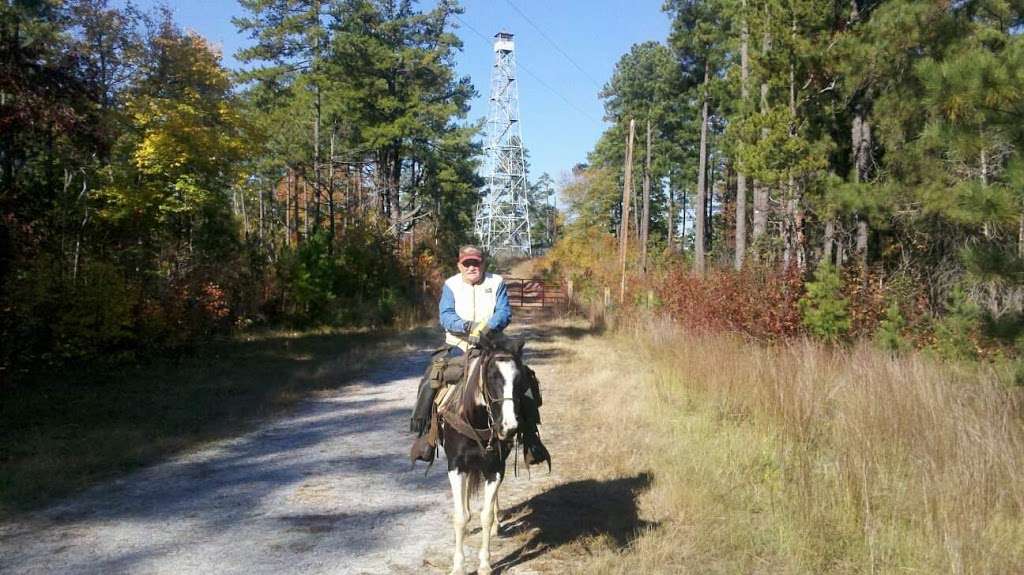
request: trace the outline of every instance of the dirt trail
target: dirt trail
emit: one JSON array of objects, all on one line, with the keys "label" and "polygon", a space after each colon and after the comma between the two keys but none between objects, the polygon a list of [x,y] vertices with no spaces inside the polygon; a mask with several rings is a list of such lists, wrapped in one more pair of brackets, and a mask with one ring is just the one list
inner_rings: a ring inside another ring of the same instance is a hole
[{"label": "dirt trail", "polygon": [[[427,349],[408,350],[353,384],[304,402],[294,413],[247,435],[221,442],[143,470],[12,523],[0,525],[0,572],[21,574],[50,573],[244,574],[277,573],[446,573],[451,554],[450,497],[443,457],[425,477],[422,466],[410,472],[406,453],[412,437],[405,430],[418,379],[426,364]],[[555,370],[566,358],[566,337],[557,326],[537,323],[520,328],[530,336],[528,363],[536,369],[545,388],[544,433],[555,457],[556,473],[534,470],[530,480],[522,467],[514,478],[511,461],[501,500],[507,524],[491,559],[505,573],[533,573],[550,542],[541,537],[531,502],[559,483],[558,457],[569,448],[559,429],[558,410],[546,406],[564,403]],[[468,539],[467,557],[475,559],[478,533]]]}]

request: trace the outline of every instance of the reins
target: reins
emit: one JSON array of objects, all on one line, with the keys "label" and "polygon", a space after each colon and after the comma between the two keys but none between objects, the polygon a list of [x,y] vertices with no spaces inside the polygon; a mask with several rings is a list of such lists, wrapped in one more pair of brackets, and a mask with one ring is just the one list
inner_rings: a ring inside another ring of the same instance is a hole
[{"label": "reins", "polygon": [[492,398],[485,382],[485,375],[494,361],[507,355],[509,359],[514,360],[514,356],[510,354],[490,352],[483,352],[467,372],[460,399],[464,401],[466,393],[470,390],[470,386],[475,383],[487,416],[487,428],[475,428],[465,417],[443,418],[444,423],[452,427],[463,435],[475,441],[479,448],[483,451],[492,451],[496,448],[501,456],[502,441],[498,437],[497,424],[492,404],[515,400],[514,396],[507,398],[503,397],[496,399]]}]

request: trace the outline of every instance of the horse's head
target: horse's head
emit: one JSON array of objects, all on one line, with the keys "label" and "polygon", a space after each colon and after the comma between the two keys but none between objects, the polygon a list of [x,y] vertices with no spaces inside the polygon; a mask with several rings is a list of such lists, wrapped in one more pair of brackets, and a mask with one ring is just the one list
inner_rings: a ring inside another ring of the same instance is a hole
[{"label": "horse's head", "polygon": [[488,340],[482,347],[486,363],[483,381],[483,398],[487,405],[488,412],[499,439],[503,440],[512,436],[518,428],[517,414],[519,410],[520,399],[524,396],[526,383],[520,370],[523,340],[502,336]]}]

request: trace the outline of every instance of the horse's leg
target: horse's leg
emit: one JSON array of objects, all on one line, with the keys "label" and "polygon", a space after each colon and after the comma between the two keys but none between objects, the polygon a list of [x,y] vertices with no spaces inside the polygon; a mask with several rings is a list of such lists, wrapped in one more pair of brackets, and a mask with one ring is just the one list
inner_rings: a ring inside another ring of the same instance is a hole
[{"label": "horse's leg", "polygon": [[494,481],[485,481],[484,490],[484,499],[481,511],[481,531],[482,541],[479,553],[479,566],[477,571],[478,575],[490,575],[491,571],[490,558],[490,538],[492,534],[492,528],[495,523],[496,517],[495,513],[497,494],[498,489],[501,483],[501,478],[499,474]]},{"label": "horse's leg", "polygon": [[453,524],[455,536],[455,548],[453,556],[453,566],[450,575],[464,575],[465,571],[464,564],[464,538],[468,521],[469,511],[466,505],[468,493],[468,478],[457,470],[450,470],[449,475],[453,499]]},{"label": "horse's leg", "polygon": [[499,534],[500,526],[500,508],[498,499],[498,493],[496,490],[493,500],[493,520],[491,532],[491,536],[496,536]]}]

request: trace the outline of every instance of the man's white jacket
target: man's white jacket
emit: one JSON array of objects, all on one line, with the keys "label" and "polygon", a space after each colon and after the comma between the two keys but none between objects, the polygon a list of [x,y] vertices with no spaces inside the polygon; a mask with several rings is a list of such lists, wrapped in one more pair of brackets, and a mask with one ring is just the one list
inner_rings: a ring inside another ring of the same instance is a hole
[{"label": "man's white jacket", "polygon": [[479,284],[470,284],[464,281],[460,273],[445,280],[439,304],[439,315],[441,326],[446,330],[446,343],[468,350],[469,345],[464,329],[467,322],[477,322],[486,323],[492,331],[502,331],[511,321],[511,311],[503,278],[499,275],[487,273]]}]

